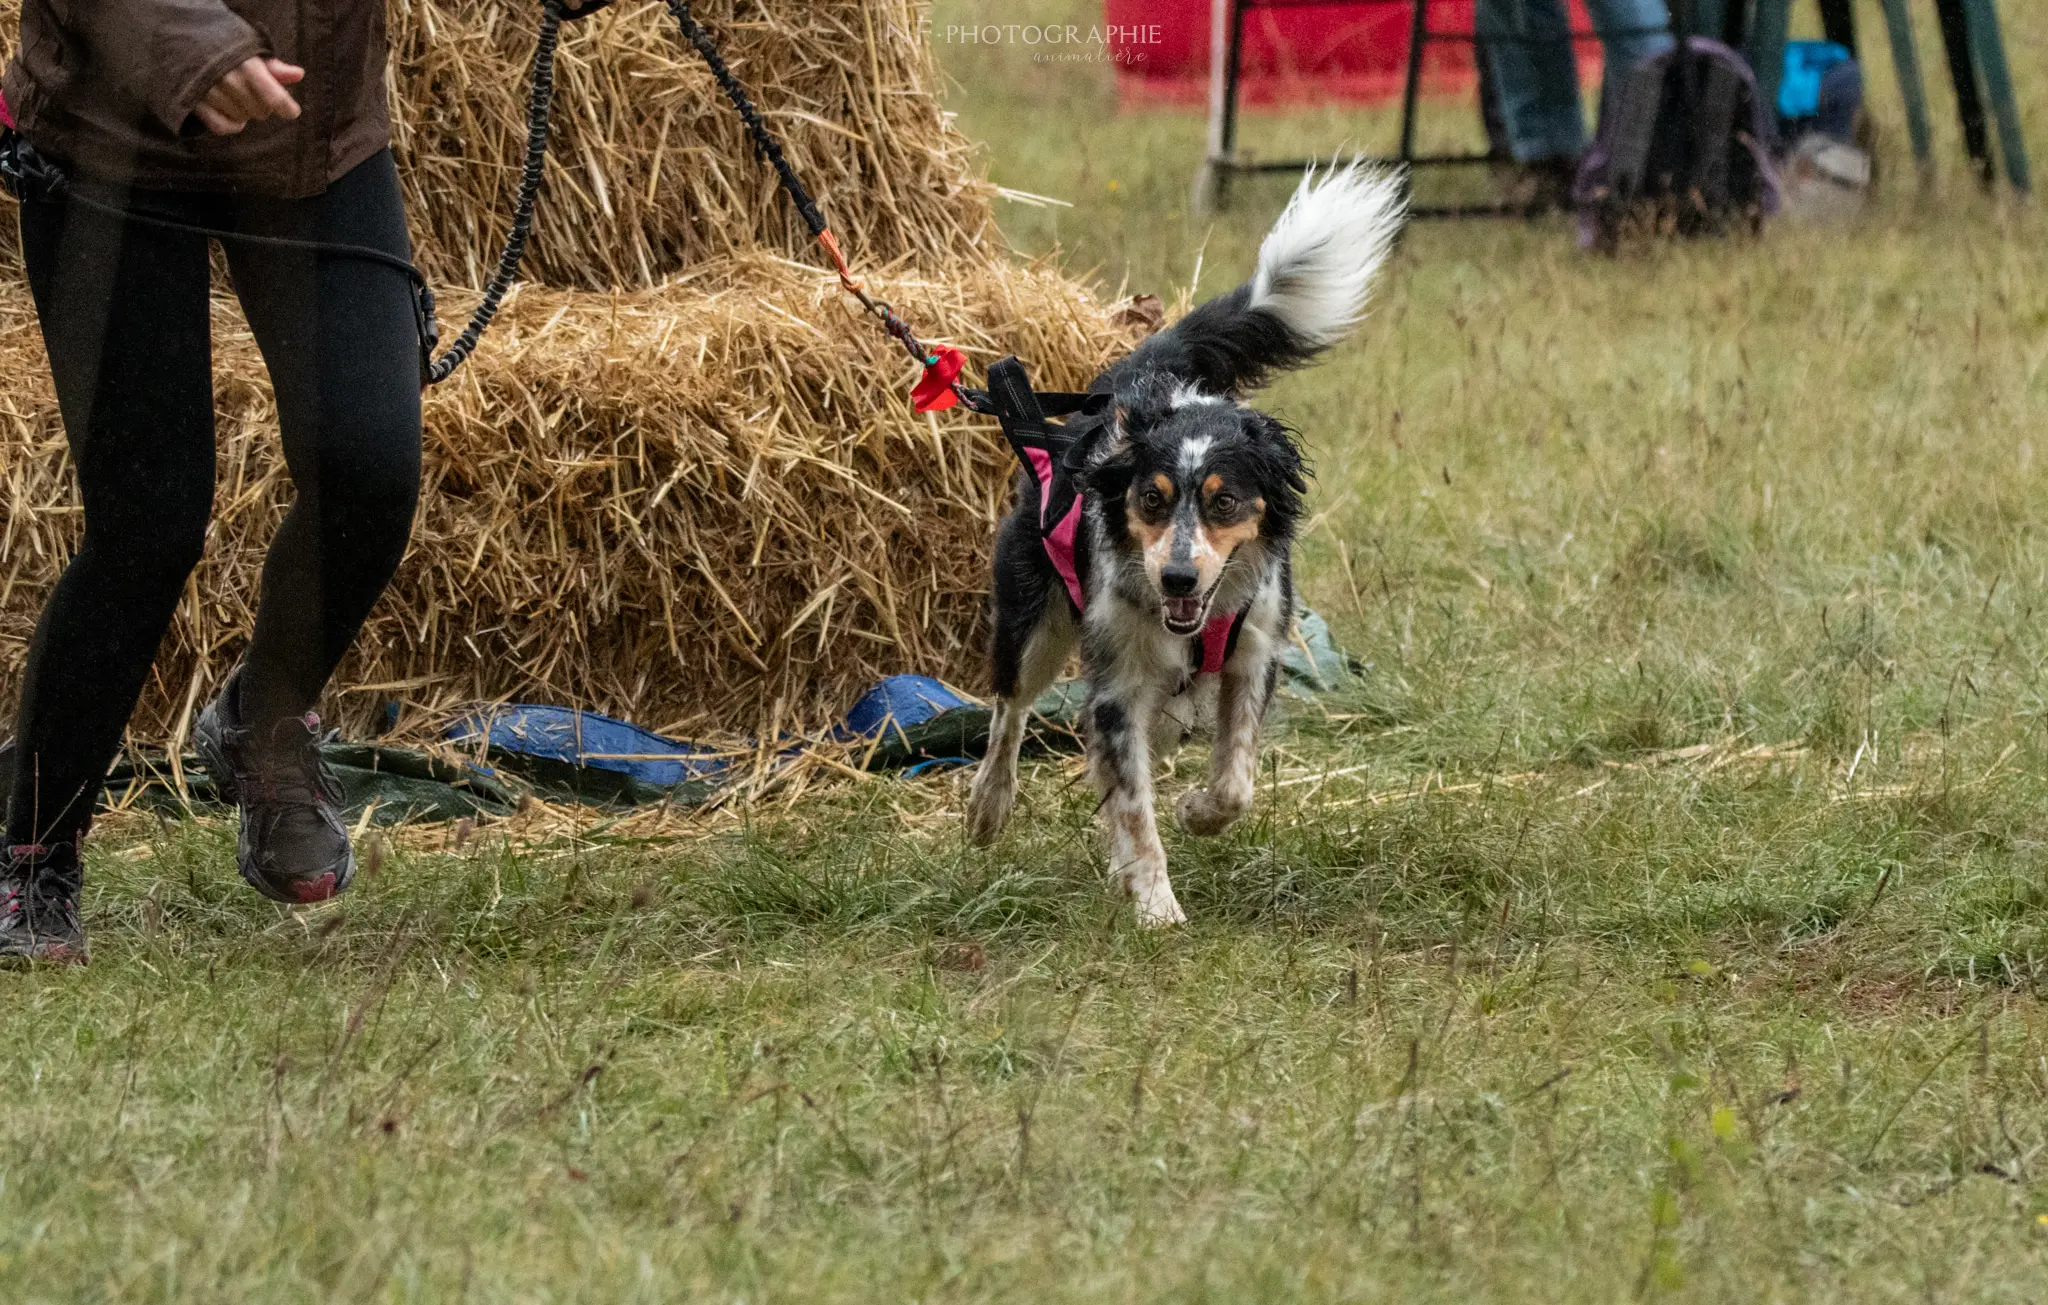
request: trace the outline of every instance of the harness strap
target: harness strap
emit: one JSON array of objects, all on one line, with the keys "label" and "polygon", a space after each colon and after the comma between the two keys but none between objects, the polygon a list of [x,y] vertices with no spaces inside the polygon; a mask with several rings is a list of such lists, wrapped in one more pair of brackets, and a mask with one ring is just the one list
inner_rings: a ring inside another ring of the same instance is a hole
[{"label": "harness strap", "polygon": [[978,396],[997,416],[1007,438],[1038,490],[1038,530],[1045,553],[1064,584],[1076,615],[1085,610],[1085,600],[1076,567],[1075,542],[1081,516],[1081,498],[1063,459],[1074,439],[1064,428],[1053,429],[1047,423],[1042,399],[1053,400],[1066,414],[1081,410],[1086,396],[1041,396],[1032,389],[1021,363],[1011,355],[989,369],[989,391]]},{"label": "harness strap", "polygon": [[[1011,355],[990,366],[988,391],[963,390],[962,394],[971,409],[996,415],[1016,455],[1038,491],[1038,519],[1041,547],[1064,585],[1077,617],[1087,608],[1075,561],[1075,544],[1084,500],[1072,477],[1078,469],[1067,461],[1078,441],[1066,426],[1050,426],[1047,415],[1093,417],[1110,402],[1107,393],[1035,392],[1021,363]],[[1199,673],[1219,673],[1235,647],[1250,604],[1237,612],[1213,617],[1190,644],[1190,661]]]}]

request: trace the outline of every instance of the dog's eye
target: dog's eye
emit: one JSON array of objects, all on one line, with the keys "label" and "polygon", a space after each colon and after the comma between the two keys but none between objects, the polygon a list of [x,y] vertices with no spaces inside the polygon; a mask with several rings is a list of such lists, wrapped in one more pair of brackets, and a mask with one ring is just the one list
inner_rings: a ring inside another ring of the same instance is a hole
[{"label": "dog's eye", "polygon": [[1154,488],[1148,488],[1141,492],[1140,500],[1141,506],[1148,512],[1157,512],[1163,509],[1165,505],[1165,499],[1162,493]]},{"label": "dog's eye", "polygon": [[1233,495],[1225,492],[1216,494],[1211,501],[1212,510],[1220,514],[1228,514],[1234,512],[1238,505],[1239,500]]}]

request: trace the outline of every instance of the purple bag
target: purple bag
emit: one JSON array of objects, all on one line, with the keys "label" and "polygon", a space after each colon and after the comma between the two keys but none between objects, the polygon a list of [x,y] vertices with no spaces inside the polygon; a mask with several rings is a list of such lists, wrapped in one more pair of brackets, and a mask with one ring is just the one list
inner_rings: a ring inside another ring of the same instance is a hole
[{"label": "purple bag", "polygon": [[1617,103],[1603,106],[1601,127],[1576,176],[1573,192],[1581,248],[1611,251],[1625,229],[1693,236],[1720,233],[1739,223],[1754,229],[1781,206],[1781,188],[1772,160],[1774,129],[1770,107],[1762,102],[1751,69],[1738,53],[1716,40],[1691,36],[1682,45],[1637,62],[1620,82]]}]

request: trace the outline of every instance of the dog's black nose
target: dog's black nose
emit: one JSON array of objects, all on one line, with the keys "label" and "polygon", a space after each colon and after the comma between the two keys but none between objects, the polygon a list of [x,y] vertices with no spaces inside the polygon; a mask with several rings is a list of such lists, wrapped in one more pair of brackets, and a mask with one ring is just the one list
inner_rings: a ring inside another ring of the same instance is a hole
[{"label": "dog's black nose", "polygon": [[1172,564],[1163,567],[1160,576],[1161,589],[1167,597],[1184,597],[1194,594],[1198,580],[1198,573],[1194,565]]}]

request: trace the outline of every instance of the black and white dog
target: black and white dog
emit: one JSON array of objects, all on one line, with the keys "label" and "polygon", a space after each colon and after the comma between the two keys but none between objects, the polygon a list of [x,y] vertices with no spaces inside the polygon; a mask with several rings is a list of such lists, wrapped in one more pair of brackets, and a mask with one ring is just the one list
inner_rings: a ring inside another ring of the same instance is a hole
[{"label": "black and white dog", "polygon": [[1018,504],[1000,529],[995,562],[993,660],[997,699],[987,753],[974,780],[967,815],[970,839],[986,844],[1000,834],[1014,805],[1018,753],[1032,703],[1060,671],[1078,640],[1092,694],[1087,707],[1088,765],[1108,827],[1111,879],[1133,897],[1140,922],[1160,926],[1183,921],[1157,831],[1150,769],[1154,729],[1162,714],[1206,674],[1216,678],[1216,738],[1209,784],[1181,796],[1178,818],[1195,835],[1217,835],[1245,813],[1252,802],[1258,730],[1271,699],[1294,608],[1290,554],[1306,488],[1303,458],[1290,430],[1238,398],[1278,370],[1301,366],[1344,337],[1362,313],[1371,283],[1403,221],[1403,188],[1398,177],[1355,165],[1307,175],[1262,245],[1251,281],[1204,304],[1100,374],[1089,392],[1110,396],[1098,421],[1068,423],[1083,432],[1065,462],[1074,469],[1081,504],[1064,533],[1047,529],[1037,477],[1020,472]]}]

